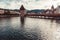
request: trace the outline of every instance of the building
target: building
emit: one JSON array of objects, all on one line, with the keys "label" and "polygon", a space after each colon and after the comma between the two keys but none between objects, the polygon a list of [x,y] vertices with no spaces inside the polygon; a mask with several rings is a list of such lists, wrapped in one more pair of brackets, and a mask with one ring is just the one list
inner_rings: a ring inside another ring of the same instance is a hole
[{"label": "building", "polygon": [[55,13],[55,9],[53,5],[52,5],[51,9],[51,13],[54,14]]},{"label": "building", "polygon": [[57,13],[56,10],[53,5],[52,5],[51,9],[49,9],[45,10],[45,13],[48,14],[53,14]]},{"label": "building", "polygon": [[54,6],[52,4],[51,11],[54,11]]},{"label": "building", "polygon": [[60,14],[60,7],[59,5],[56,9],[56,12]]},{"label": "building", "polygon": [[10,11],[6,9],[5,8],[4,13],[5,15],[9,15],[10,13]]},{"label": "building", "polygon": [[0,14],[4,14],[4,10],[0,10]]}]

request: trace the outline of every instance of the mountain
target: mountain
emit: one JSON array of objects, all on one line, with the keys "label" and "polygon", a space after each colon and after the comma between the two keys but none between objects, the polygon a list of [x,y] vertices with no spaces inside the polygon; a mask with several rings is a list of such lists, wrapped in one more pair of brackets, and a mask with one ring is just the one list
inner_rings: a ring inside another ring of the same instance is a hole
[{"label": "mountain", "polygon": [[43,9],[40,10],[36,9],[34,10],[28,10],[27,13],[28,13],[35,12],[33,13],[43,12],[45,10]]},{"label": "mountain", "polygon": [[[44,9],[39,9],[41,10],[37,9],[33,9],[35,10],[27,10],[27,13],[32,13],[30,12],[37,13],[45,11]],[[0,10],[4,10],[15,11],[19,12],[19,9],[6,9],[0,8]]]}]

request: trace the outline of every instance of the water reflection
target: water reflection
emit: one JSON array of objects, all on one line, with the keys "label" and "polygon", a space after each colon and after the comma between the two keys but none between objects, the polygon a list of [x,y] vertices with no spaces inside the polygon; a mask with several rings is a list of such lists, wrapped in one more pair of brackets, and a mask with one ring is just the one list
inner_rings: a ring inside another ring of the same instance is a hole
[{"label": "water reflection", "polygon": [[20,16],[20,20],[21,24],[20,29],[22,31],[20,31],[24,36],[24,38],[20,40],[38,40],[38,34],[36,32],[28,31],[26,30],[25,26],[25,22],[26,18],[21,18]]},{"label": "water reflection", "polygon": [[40,19],[32,18],[25,18],[25,19],[18,17],[14,17],[10,18],[0,18],[0,40],[59,40],[60,38],[60,20],[44,19]]},{"label": "water reflection", "polygon": [[60,20],[55,20],[57,21],[55,22],[60,24]]},{"label": "water reflection", "polygon": [[24,27],[25,19],[25,17],[20,17],[21,27]]}]

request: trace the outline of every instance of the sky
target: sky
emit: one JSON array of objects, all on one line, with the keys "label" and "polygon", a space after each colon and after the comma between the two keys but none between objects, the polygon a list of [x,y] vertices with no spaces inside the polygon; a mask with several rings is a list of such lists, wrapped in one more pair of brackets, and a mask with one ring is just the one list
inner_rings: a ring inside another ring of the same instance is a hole
[{"label": "sky", "polygon": [[60,0],[0,0],[0,8],[11,9],[18,9],[22,6],[20,5],[24,5],[25,8],[29,10],[36,9],[50,9],[53,4],[55,8],[59,5],[60,5]]}]

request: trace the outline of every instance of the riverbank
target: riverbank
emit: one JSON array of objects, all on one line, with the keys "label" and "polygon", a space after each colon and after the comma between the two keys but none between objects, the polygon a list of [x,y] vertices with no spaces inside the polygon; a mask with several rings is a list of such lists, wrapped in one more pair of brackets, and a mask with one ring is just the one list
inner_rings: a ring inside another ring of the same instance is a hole
[{"label": "riverbank", "polygon": [[0,15],[0,18],[11,17],[19,17],[18,13],[17,15],[13,14],[15,15],[10,14],[12,15]]}]

